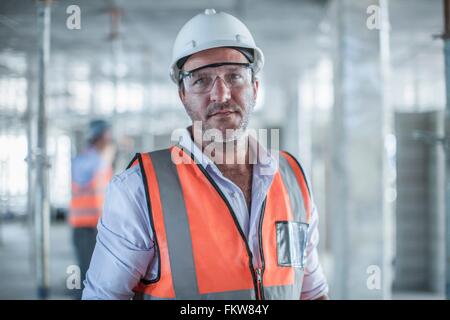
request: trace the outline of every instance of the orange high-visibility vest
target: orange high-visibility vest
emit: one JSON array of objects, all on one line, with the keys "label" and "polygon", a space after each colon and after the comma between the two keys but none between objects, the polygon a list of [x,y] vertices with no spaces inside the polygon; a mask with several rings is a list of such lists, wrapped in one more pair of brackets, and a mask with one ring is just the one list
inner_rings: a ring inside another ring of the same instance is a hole
[{"label": "orange high-visibility vest", "polygon": [[72,197],[70,205],[69,220],[69,224],[75,227],[96,227],[99,219],[101,215],[106,188],[112,177],[113,171],[110,166],[102,166],[95,174],[91,181],[87,184],[82,186],[72,181],[71,188],[72,186]]},{"label": "orange high-visibility vest", "polygon": [[294,157],[284,152],[280,153],[279,167],[275,174],[262,207],[258,233],[262,266],[257,269],[253,264],[253,257],[245,235],[241,229],[231,206],[222,192],[203,167],[195,162],[189,152],[177,145],[168,149],[136,155],[129,167],[139,165],[141,170],[155,246],[155,253],[158,258],[158,277],[150,281],[142,279],[134,289],[136,299],[299,299],[302,287],[308,227],[311,213],[310,192],[302,169]]}]

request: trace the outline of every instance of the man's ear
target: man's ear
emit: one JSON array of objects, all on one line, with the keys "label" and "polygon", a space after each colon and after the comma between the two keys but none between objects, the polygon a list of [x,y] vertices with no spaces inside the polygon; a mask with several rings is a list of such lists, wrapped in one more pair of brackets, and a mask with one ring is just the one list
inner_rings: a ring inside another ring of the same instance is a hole
[{"label": "man's ear", "polygon": [[256,100],[258,94],[259,86],[259,79],[257,78],[256,77],[253,84],[253,88],[254,98]]},{"label": "man's ear", "polygon": [[184,105],[185,93],[184,88],[181,84],[178,89],[178,93],[181,101]]}]

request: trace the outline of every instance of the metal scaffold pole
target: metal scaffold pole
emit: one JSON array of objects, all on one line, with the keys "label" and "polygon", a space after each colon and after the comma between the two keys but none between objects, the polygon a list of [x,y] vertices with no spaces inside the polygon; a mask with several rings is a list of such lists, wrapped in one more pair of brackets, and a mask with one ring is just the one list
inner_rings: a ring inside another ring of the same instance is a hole
[{"label": "metal scaffold pole", "polygon": [[38,100],[37,123],[37,148],[35,152],[36,183],[35,184],[35,234],[37,294],[39,299],[46,299],[49,295],[49,242],[50,220],[50,211],[48,193],[48,175],[49,163],[47,155],[47,130],[46,107],[47,73],[50,50],[51,3],[51,0],[42,0],[37,3],[37,13],[39,35],[38,70]]}]

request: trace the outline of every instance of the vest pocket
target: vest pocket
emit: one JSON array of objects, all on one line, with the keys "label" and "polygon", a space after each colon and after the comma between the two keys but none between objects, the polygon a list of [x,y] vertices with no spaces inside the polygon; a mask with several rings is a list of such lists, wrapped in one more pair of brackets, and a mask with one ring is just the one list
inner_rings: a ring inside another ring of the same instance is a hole
[{"label": "vest pocket", "polygon": [[303,268],[305,262],[306,248],[308,224],[300,222],[290,221],[280,221],[276,223],[277,258],[278,265],[284,267],[296,267]]}]

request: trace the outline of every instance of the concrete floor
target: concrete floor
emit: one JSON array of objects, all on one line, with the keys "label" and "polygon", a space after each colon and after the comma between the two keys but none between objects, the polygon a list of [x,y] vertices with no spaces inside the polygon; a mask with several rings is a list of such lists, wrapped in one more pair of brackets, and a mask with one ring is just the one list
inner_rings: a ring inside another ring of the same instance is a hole
[{"label": "concrete floor", "polygon": [[[3,222],[0,226],[0,299],[37,299],[33,250],[32,249],[33,239],[27,222]],[[71,231],[69,227],[65,222],[51,224],[50,245],[50,294],[49,299],[75,299],[80,290],[70,290],[66,288],[66,280],[69,275],[66,272],[68,266],[76,264],[71,239]]]}]

